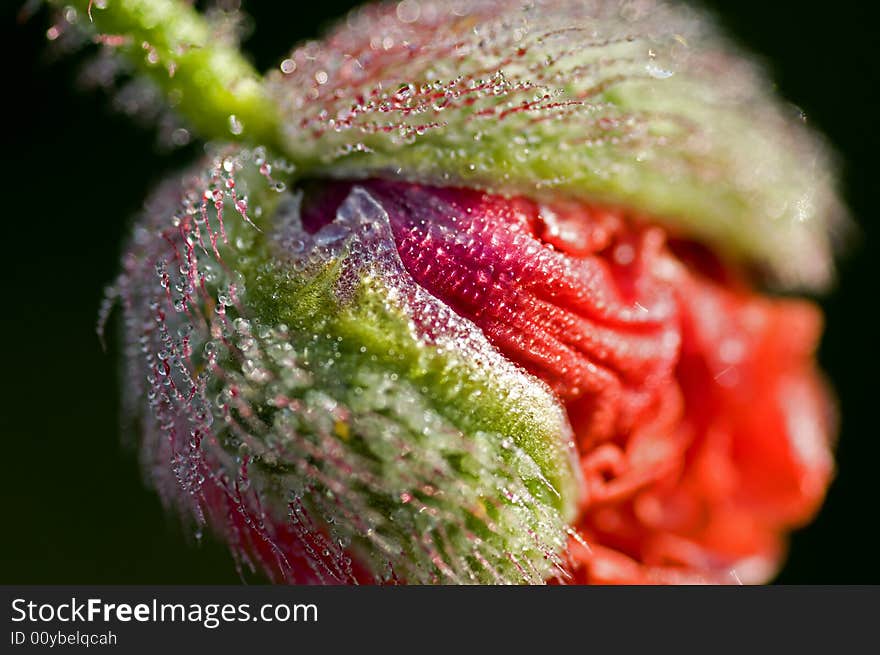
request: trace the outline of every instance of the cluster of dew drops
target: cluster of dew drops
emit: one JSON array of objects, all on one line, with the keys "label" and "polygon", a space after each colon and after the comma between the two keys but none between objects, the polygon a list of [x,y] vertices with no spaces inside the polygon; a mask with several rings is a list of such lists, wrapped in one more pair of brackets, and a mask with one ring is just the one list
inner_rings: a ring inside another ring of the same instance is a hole
[{"label": "cluster of dew drops", "polygon": [[[140,425],[142,459],[167,505],[183,504],[184,514],[195,519],[198,536],[210,522],[224,523],[238,563],[254,569],[254,553],[267,552],[278,561],[265,569],[289,570],[265,525],[266,519],[259,497],[251,487],[248,469],[250,459],[245,446],[235,453],[213,424],[218,415],[232,422],[230,407],[235,388],[211,389],[224,375],[223,359],[246,355],[251,330],[243,300],[244,280],[236,270],[235,253],[260,233],[261,205],[251,206],[247,195],[239,190],[238,174],[244,166],[257,170],[256,184],[272,193],[286,190],[273,176],[273,167],[287,170],[286,162],[270,162],[262,147],[251,151],[227,148],[216,153],[207,168],[190,176],[181,192],[178,181],[169,181],[150,199],[123,258],[123,271],[108,290],[99,314],[99,335],[104,338],[105,326],[115,305],[121,306],[127,365],[125,412]],[[237,224],[229,226],[230,211]],[[250,370],[254,380],[263,374]]]}]

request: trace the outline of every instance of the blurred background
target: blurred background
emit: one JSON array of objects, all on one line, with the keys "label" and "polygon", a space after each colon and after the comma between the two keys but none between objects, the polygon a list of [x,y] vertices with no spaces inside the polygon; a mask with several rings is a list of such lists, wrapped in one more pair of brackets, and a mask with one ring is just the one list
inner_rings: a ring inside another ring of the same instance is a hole
[{"label": "blurred background", "polygon": [[[118,372],[114,340],[105,354],[94,331],[103,289],[116,275],[121,246],[132,217],[155,182],[196,156],[197,144],[168,152],[156,147],[156,127],[139,125],[115,110],[106,92],[83,90],[76,80],[86,55],[53,56],[45,38],[51,20],[45,6],[23,24],[16,18],[24,0],[3,0],[3,90],[2,235],[2,332],[0,336],[0,487],[2,491],[0,542],[0,583],[239,583],[226,548],[208,538],[197,544],[187,528],[166,513],[143,479],[134,448],[120,436]],[[880,373],[875,315],[880,252],[874,215],[879,172],[880,42],[876,35],[877,11],[870,3],[842,0],[832,3],[771,3],[764,0],[741,0],[735,3],[706,2],[736,39],[764,60],[783,95],[804,110],[810,122],[827,135],[841,156],[844,194],[861,231],[841,262],[839,287],[822,302],[828,322],[819,357],[839,395],[842,426],[838,451],[839,472],[817,521],[793,535],[789,560],[776,581],[783,583],[880,583],[875,528],[880,477],[879,403],[873,399]],[[329,19],[342,14],[355,3],[336,0],[303,3],[246,1],[253,28],[244,45],[260,70],[275,66],[296,41],[319,35]]]}]

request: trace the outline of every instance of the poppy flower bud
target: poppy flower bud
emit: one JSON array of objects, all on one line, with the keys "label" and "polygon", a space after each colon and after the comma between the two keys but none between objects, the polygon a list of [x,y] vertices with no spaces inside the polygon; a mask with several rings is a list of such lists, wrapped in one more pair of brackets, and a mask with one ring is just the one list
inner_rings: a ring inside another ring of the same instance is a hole
[{"label": "poppy flower bud", "polygon": [[761,295],[758,284],[819,290],[832,280],[831,236],[842,215],[825,146],[773,93],[760,72],[691,7],[645,2],[459,2],[406,0],[360,8],[322,40],[298,46],[256,91],[248,84],[250,144],[215,144],[205,159],[158,190],[139,219],[112,292],[124,310],[127,411],[138,420],[143,460],[166,501],[221,534],[241,562],[281,582],[763,582],[781,562],[786,534],[817,511],[833,470],[831,400],[813,361],[822,318],[810,302]]}]

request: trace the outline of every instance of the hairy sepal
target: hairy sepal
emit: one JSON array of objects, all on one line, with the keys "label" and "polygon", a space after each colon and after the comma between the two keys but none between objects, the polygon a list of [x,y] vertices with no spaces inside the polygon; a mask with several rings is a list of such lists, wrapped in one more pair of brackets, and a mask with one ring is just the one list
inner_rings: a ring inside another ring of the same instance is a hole
[{"label": "hairy sepal", "polygon": [[255,557],[247,543],[268,544],[276,579],[351,583],[367,579],[418,582],[536,582],[562,575],[567,522],[572,520],[580,491],[567,417],[547,387],[503,358],[474,327],[414,284],[400,264],[382,207],[363,189],[355,187],[330,224],[310,235],[298,223],[298,200],[273,179],[260,152],[232,151],[219,154],[179,192],[162,191],[137,232],[115,291],[124,301],[130,377],[130,408],[147,401],[150,411],[141,415],[146,463],[168,500],[223,531],[242,557]]},{"label": "hairy sepal", "polygon": [[420,183],[464,186],[543,200],[565,197],[623,207],[644,213],[677,235],[705,243],[718,253],[761,270],[774,284],[819,289],[832,278],[831,246],[844,213],[836,194],[834,168],[824,142],[804,127],[801,114],[777,99],[763,73],[717,32],[710,19],[689,7],[647,2],[545,0],[534,2],[421,2],[418,12],[400,15],[393,3],[360,8],[322,41],[302,44],[268,80],[270,92],[284,117],[285,150],[307,174],[341,177],[394,176]]}]

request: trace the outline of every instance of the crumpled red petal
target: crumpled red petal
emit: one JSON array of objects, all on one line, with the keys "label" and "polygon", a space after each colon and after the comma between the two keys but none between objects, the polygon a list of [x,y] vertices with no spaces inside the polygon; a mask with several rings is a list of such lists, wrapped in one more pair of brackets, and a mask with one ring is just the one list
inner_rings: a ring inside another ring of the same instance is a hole
[{"label": "crumpled red petal", "polygon": [[[783,555],[786,533],[815,514],[834,471],[829,441],[834,427],[831,399],[814,362],[814,353],[821,330],[821,312],[807,301],[762,296],[751,288],[744,277],[698,245],[671,238],[647,218],[617,210],[564,202],[544,206],[525,199],[494,196],[471,190],[442,188],[380,180],[360,181],[387,211],[401,259],[414,280],[461,315],[475,322],[499,350],[549,385],[565,405],[576,436],[586,490],[568,554],[574,583],[760,582],[773,575]],[[303,223],[314,230],[329,219],[354,183],[322,183],[303,205]]]}]

